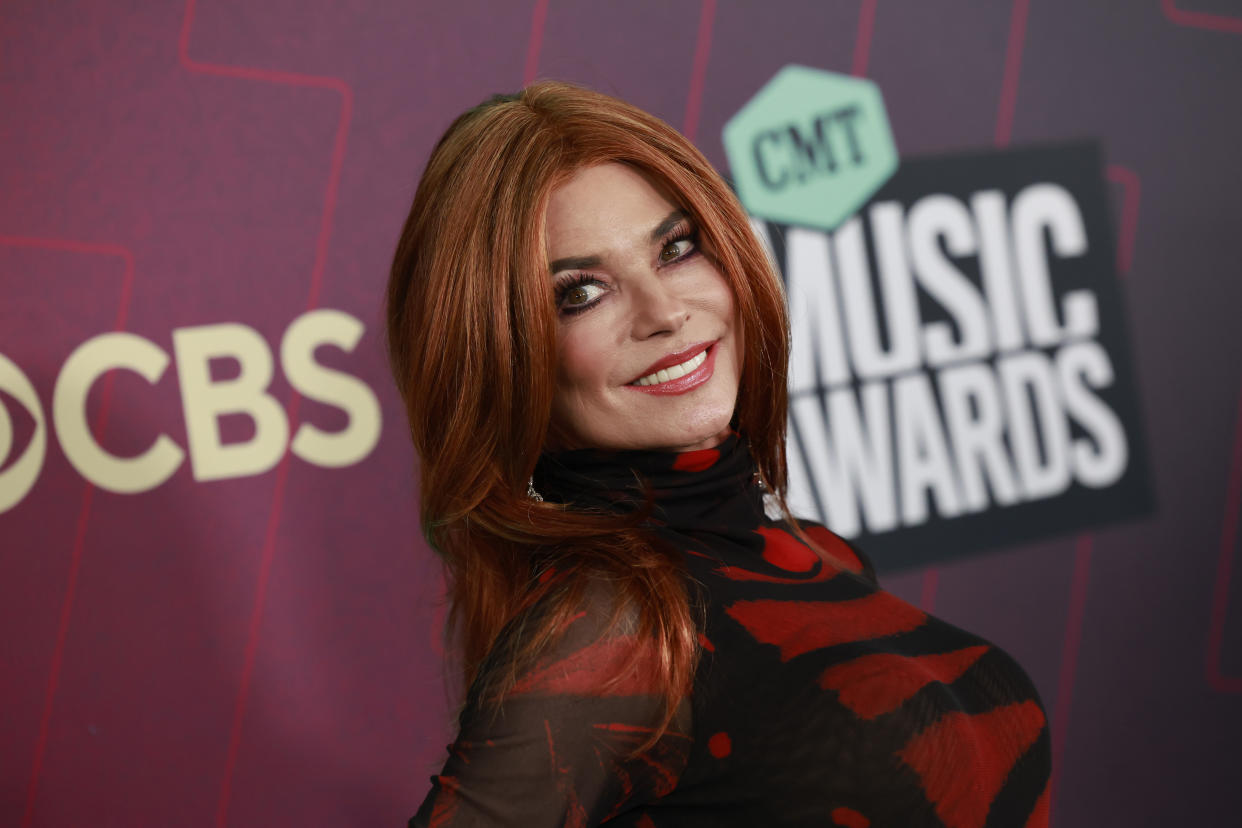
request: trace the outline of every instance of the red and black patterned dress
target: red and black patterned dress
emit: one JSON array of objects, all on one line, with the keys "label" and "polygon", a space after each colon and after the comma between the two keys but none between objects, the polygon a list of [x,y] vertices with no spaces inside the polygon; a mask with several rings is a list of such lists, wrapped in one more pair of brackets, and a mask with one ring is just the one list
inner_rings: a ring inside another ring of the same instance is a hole
[{"label": "red and black patterned dress", "polygon": [[[734,435],[718,448],[686,453],[573,451],[542,457],[534,483],[544,498],[582,508],[628,508],[644,481],[654,491],[653,533],[683,553],[692,596],[705,621],[694,688],[665,736],[647,753],[626,759],[660,721],[661,701],[639,671],[605,694],[599,694],[599,677],[638,646],[626,625],[605,627],[611,606],[607,583],[593,584],[587,600],[562,637],[520,680],[498,714],[481,713],[475,698],[467,697],[458,738],[411,826],[635,826],[642,828],[693,826],[784,826],[1030,828],[1047,825],[1050,742],[1045,714],[1032,683],[1013,658],[976,636],[942,621],[879,589],[871,562],[825,528],[803,522],[807,534],[843,565],[829,565],[766,513],[746,441]],[[502,634],[496,653],[524,619],[519,618]]]}]

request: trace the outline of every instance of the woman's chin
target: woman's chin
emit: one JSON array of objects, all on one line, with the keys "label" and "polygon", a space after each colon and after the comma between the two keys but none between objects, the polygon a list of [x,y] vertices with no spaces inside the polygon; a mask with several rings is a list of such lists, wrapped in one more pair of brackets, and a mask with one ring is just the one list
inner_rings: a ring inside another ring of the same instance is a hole
[{"label": "woman's chin", "polygon": [[732,417],[730,411],[727,416],[721,415],[707,418],[666,437],[653,440],[652,448],[659,448],[672,451],[690,451],[717,447],[730,435]]},{"label": "woman's chin", "polygon": [[678,451],[691,451],[703,449],[715,448],[725,441],[729,435],[730,430],[727,424],[724,428],[701,440],[692,443],[683,447],[677,448]]},{"label": "woman's chin", "polygon": [[654,414],[647,408],[605,409],[594,411],[588,416],[577,410],[555,412],[544,451],[582,449],[625,450],[687,451],[717,447],[730,435],[736,401],[734,396],[722,398],[697,401],[696,405],[684,405]]}]

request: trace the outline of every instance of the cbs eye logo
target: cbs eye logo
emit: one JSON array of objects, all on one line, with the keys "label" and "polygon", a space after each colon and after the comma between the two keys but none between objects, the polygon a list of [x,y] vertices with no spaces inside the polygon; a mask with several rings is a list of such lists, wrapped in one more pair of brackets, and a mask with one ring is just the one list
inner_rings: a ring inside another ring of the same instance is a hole
[{"label": "cbs eye logo", "polygon": [[[280,342],[279,362],[286,379],[302,396],[343,410],[349,421],[341,431],[326,432],[309,423],[301,423],[291,438],[289,421],[283,405],[268,392],[276,363],[266,340],[253,328],[236,322],[173,329],[172,340],[187,440],[186,450],[163,432],[137,457],[117,457],[97,442],[86,418],[86,402],[93,385],[109,370],[132,370],[153,385],[160,380],[172,359],[162,347],[134,333],[112,332],[95,336],[75,348],[61,367],[54,387],[51,422],[64,454],[74,468],[92,484],[115,493],[131,494],[147,491],[164,483],[183,464],[188,448],[194,480],[203,481],[252,476],[273,468],[288,450],[309,463],[326,468],[339,468],[361,462],[376,446],[381,432],[380,404],[370,387],[354,376],[318,364],[314,350],[329,344],[351,353],[365,329],[359,320],[339,310],[319,309],[300,315],[287,328]],[[18,505],[34,486],[45,462],[49,427],[33,384],[12,360],[0,353],[0,389],[26,407],[35,421],[34,434],[21,456],[4,468],[13,447],[13,423],[6,406],[0,401],[0,515]],[[249,416],[256,432],[249,441],[223,444],[219,420],[230,413]],[[241,370],[235,378],[220,381],[211,377],[209,361],[222,358],[234,360]]]},{"label": "cbs eye logo", "polygon": [[[34,433],[22,456],[0,474],[0,513],[7,511],[18,503],[32,488],[41,470],[46,452],[47,436],[46,422],[34,387],[19,367],[4,355],[0,353],[0,389],[15,398],[30,411],[35,421]],[[13,431],[12,420],[4,403],[0,399],[0,468],[8,461],[13,445]]]}]

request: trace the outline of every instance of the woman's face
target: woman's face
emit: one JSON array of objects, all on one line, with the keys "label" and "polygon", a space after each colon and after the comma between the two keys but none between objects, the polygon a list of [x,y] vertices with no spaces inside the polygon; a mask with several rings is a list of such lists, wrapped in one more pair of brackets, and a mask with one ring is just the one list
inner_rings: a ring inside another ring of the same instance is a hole
[{"label": "woman's face", "polygon": [[552,192],[546,215],[546,242],[558,313],[558,384],[553,411],[550,448],[580,448],[688,450],[715,446],[724,439],[735,407],[741,368],[742,336],[730,288],[710,256],[698,246],[698,232],[691,219],[637,171],[625,165],[610,163],[582,169]]}]

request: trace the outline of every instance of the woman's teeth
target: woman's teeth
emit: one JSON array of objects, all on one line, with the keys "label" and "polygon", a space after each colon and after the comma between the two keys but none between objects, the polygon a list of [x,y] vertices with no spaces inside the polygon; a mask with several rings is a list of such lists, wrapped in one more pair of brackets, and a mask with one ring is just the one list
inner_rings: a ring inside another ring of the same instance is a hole
[{"label": "woman's teeth", "polygon": [[645,386],[660,384],[682,377],[698,368],[706,360],[706,349],[685,362],[666,369],[662,369],[639,379],[633,383],[634,385]]}]

